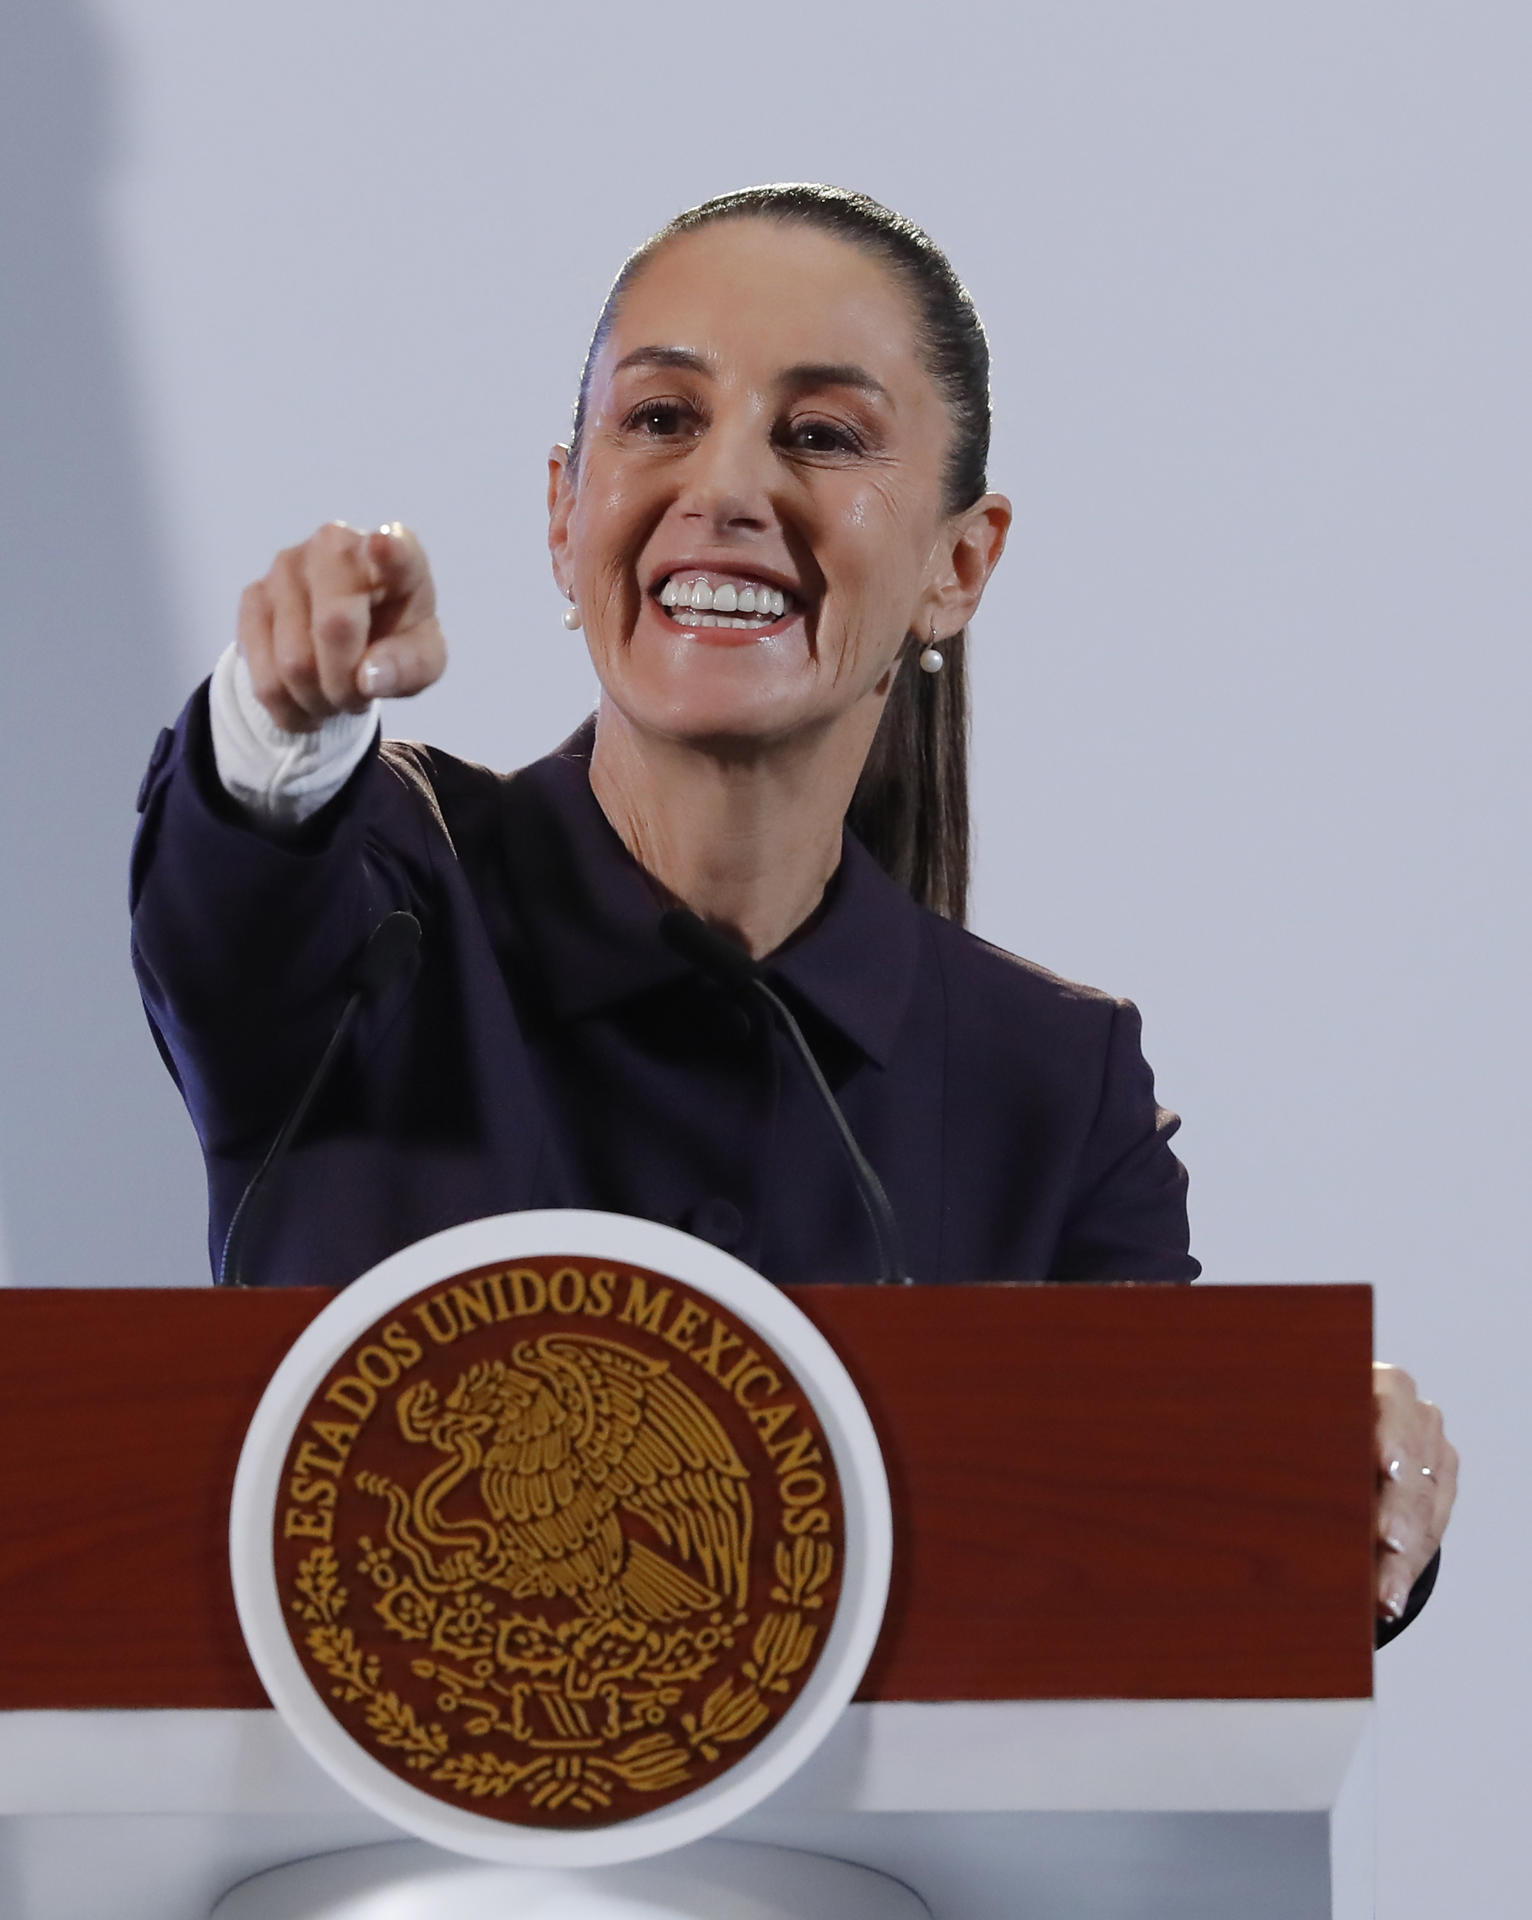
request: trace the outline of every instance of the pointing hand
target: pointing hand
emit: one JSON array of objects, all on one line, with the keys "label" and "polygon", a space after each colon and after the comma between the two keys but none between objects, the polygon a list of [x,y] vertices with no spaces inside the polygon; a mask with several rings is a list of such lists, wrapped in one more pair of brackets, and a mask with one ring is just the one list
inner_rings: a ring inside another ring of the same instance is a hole
[{"label": "pointing hand", "polygon": [[318,530],[305,543],[279,553],[265,578],[246,588],[240,603],[238,638],[257,695],[275,722],[286,731],[312,732],[338,712],[362,712],[373,698],[412,696],[437,681],[446,668],[446,645],[436,613],[434,585],[425,553],[415,535],[396,523],[368,534],[336,521]]}]

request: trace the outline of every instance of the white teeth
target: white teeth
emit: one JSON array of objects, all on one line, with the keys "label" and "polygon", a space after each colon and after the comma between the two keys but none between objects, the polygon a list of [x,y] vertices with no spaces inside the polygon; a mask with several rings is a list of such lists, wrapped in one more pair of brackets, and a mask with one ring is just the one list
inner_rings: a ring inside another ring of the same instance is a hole
[{"label": "white teeth", "polygon": [[745,630],[760,630],[771,623],[764,617],[752,618],[741,618],[683,607],[677,607],[672,616],[678,623],[690,628],[720,627]]},{"label": "white teeth", "polygon": [[757,615],[759,619],[746,623],[728,620],[724,624],[761,624],[783,616],[787,606],[787,596],[783,591],[762,585],[737,588],[731,582],[714,586],[705,578],[680,583],[668,577],[656,596],[661,605],[673,611],[673,617],[688,625],[715,624],[711,621],[684,619],[685,610],[691,609],[704,613]]}]

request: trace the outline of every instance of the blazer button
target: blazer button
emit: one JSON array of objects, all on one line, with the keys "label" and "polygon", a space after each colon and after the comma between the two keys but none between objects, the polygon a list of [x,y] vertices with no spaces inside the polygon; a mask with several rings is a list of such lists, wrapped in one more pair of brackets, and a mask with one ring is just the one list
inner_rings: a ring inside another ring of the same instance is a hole
[{"label": "blazer button", "polygon": [[678,1224],[694,1235],[724,1250],[730,1250],[739,1244],[744,1235],[744,1217],[735,1205],[720,1197],[712,1197],[704,1200],[687,1210]]}]

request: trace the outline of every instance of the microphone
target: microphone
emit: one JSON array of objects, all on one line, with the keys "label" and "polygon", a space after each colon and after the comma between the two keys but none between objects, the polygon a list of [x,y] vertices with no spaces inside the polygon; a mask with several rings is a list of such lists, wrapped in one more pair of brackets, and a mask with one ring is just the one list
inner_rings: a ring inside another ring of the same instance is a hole
[{"label": "microphone", "polygon": [[413,914],[400,909],[387,915],[373,928],[355,964],[352,989],[320,1060],[242,1193],[226,1232],[215,1282],[218,1286],[243,1286],[242,1254],[271,1190],[270,1178],[288,1151],[325,1082],[362,1007],[376,1001],[415,958],[421,942],[421,924]]},{"label": "microphone", "polygon": [[894,1211],[876,1171],[866,1159],[792,1011],[768,982],[760,965],[740,947],[687,908],[673,908],[660,917],[660,934],[669,946],[717,984],[741,998],[752,991],[766,1001],[795,1048],[833,1122],[878,1244],[881,1283],[912,1284]]}]

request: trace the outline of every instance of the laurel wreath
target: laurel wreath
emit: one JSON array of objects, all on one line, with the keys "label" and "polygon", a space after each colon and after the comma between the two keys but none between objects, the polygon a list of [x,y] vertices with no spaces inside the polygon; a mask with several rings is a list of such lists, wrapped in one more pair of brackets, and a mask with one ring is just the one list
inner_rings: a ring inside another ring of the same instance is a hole
[{"label": "laurel wreath", "polygon": [[[642,1734],[614,1753],[544,1753],[519,1762],[485,1751],[456,1751],[449,1731],[438,1722],[423,1722],[411,1705],[382,1683],[381,1661],[358,1646],[352,1627],[342,1623],[350,1598],[334,1548],[318,1545],[301,1561],[294,1575],[292,1609],[308,1627],[304,1642],[311,1658],[331,1678],[331,1696],[348,1705],[365,1700],[364,1721],[380,1746],[400,1752],[406,1766],[433,1782],[476,1799],[525,1795],[533,1807],[591,1812],[610,1806],[617,1785],[643,1795],[670,1791],[693,1779],[693,1757],[716,1763],[726,1746],[748,1740],[772,1717],[771,1696],[783,1696],[811,1656],[820,1628],[804,1616],[821,1609],[834,1562],[829,1542],[801,1535],[775,1543],[771,1598],[778,1606],[761,1618],[745,1658],[707,1694],[698,1712],[680,1715],[684,1743],[666,1728]],[[416,1676],[446,1683],[439,1703],[454,1710],[466,1701],[461,1677],[429,1660],[415,1660],[411,1667]],[[482,1734],[501,1722],[490,1703],[467,1700],[478,1711],[468,1730]]]}]

